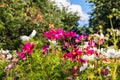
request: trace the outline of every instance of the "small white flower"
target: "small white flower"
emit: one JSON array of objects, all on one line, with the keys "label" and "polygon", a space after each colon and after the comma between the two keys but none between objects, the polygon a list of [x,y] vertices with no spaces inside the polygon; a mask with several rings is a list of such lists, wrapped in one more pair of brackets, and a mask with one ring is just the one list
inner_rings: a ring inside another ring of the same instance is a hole
[{"label": "small white flower", "polygon": [[8,54],[9,52],[9,50],[5,50],[1,49],[0,52],[3,54]]},{"label": "small white flower", "polygon": [[89,61],[90,60],[94,60],[95,56],[93,53],[92,55],[88,56]]},{"label": "small white flower", "polygon": [[120,36],[120,31],[118,30],[117,29],[116,36]]},{"label": "small white flower", "polygon": [[54,40],[48,40],[51,44],[56,46],[57,44],[58,43]]},{"label": "small white flower", "polygon": [[11,59],[12,58],[12,54],[8,54],[6,57],[6,59]]},{"label": "small white flower", "polygon": [[108,49],[107,52],[103,51],[102,50],[102,55],[109,58],[110,57],[112,57],[113,58],[115,54],[115,50],[113,49]]},{"label": "small white flower", "polygon": [[99,34],[94,34],[94,36],[98,38],[99,36]]},{"label": "small white flower", "polygon": [[28,36],[25,35],[21,36],[20,37],[21,40],[24,41],[28,41],[36,35],[36,31],[34,29],[31,34]]},{"label": "small white flower", "polygon": [[102,51],[102,55],[105,57],[112,58],[119,58],[120,56],[120,50],[116,51],[114,50],[116,49],[109,49],[105,52],[106,51]]},{"label": "small white flower", "polygon": [[85,70],[88,66],[88,63],[84,63],[83,66],[82,66],[79,68],[80,72]]},{"label": "small white flower", "polygon": [[85,48],[89,46],[88,43],[89,42],[84,42],[83,48]]},{"label": "small white flower", "polygon": [[108,57],[110,57],[114,58],[115,56],[116,51],[113,49],[108,49],[107,51]]},{"label": "small white flower", "polygon": [[84,60],[94,60],[95,56],[94,54],[90,55],[83,55],[82,58]]},{"label": "small white flower", "polygon": [[115,53],[115,57],[118,58],[120,57],[120,49]]},{"label": "small white flower", "polygon": [[20,35],[20,39],[23,41],[29,41],[30,37],[25,35],[21,36]]},{"label": "small white flower", "polygon": [[84,60],[88,60],[88,56],[87,55],[83,55],[82,58]]},{"label": "small white flower", "polygon": [[30,33],[29,37],[32,38],[36,35],[36,30],[33,30],[31,34]]},{"label": "small white flower", "polygon": [[100,33],[100,38],[104,39],[105,38],[103,33]]},{"label": "small white flower", "polygon": [[59,48],[60,47],[57,43],[56,40],[47,40],[51,43],[50,44],[49,48],[55,47]]}]

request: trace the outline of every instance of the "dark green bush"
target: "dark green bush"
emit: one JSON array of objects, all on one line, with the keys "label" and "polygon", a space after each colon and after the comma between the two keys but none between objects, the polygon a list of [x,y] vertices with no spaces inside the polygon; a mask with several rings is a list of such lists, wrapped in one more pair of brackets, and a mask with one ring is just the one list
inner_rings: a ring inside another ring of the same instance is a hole
[{"label": "dark green bush", "polygon": [[37,36],[34,38],[38,39],[41,36],[42,32],[48,30],[49,28],[49,24],[54,24],[55,28],[61,28],[59,27],[66,28],[66,30],[70,30],[73,27],[77,25],[77,20],[79,19],[76,15],[76,14],[73,15],[69,13],[66,13],[65,9],[64,11],[60,10],[54,6],[53,7],[53,3],[48,1],[49,0],[42,1],[44,0],[8,0],[2,0],[2,3],[0,3],[4,6],[0,7],[0,48],[9,49],[18,49],[18,48],[22,42],[20,39],[20,36],[23,35],[29,35],[32,31],[34,28],[37,32]]}]

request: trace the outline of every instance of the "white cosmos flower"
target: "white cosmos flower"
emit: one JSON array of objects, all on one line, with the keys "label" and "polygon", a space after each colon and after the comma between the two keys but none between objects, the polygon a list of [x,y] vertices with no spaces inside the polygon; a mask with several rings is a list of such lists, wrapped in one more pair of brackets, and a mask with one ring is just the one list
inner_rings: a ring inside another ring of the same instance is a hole
[{"label": "white cosmos flower", "polygon": [[85,48],[89,46],[88,43],[89,42],[84,42],[83,48]]},{"label": "white cosmos flower", "polygon": [[116,36],[120,36],[120,31],[118,30],[117,29]]},{"label": "white cosmos flower", "polygon": [[36,30],[33,30],[31,34],[30,33],[29,37],[32,38],[36,35]]},{"label": "white cosmos flower", "polygon": [[9,50],[5,50],[1,49],[0,52],[0,53],[4,54],[8,54],[9,52]]},{"label": "white cosmos flower", "polygon": [[20,39],[23,41],[29,41],[30,37],[25,35],[21,36],[20,35]]},{"label": "white cosmos flower", "polygon": [[33,30],[31,34],[28,36],[25,35],[21,36],[20,37],[21,40],[24,41],[28,41],[36,35],[36,30]]},{"label": "white cosmos flower", "polygon": [[94,42],[95,40],[96,44],[99,39],[100,37],[100,39],[104,39],[107,40],[108,38],[109,37],[105,37],[103,33],[99,33],[101,34],[94,34]]},{"label": "white cosmos flower", "polygon": [[82,66],[79,68],[80,72],[84,70],[88,67],[88,63],[84,63],[83,66]]},{"label": "white cosmos flower", "polygon": [[95,56],[94,54],[90,55],[83,55],[82,58],[84,60],[94,60]]},{"label": "white cosmos flower", "polygon": [[102,51],[102,55],[105,57],[112,58],[119,58],[120,56],[120,49],[117,51],[114,50],[116,49],[109,49],[105,52],[106,51]]},{"label": "white cosmos flower", "polygon": [[59,47],[59,46],[56,41],[57,40],[48,40],[50,43],[50,47],[49,45],[50,48],[55,47]]},{"label": "white cosmos flower", "polygon": [[100,38],[104,39],[105,38],[103,33],[100,33]]},{"label": "white cosmos flower", "polygon": [[57,44],[56,40],[48,40],[51,44],[56,46]]},{"label": "white cosmos flower", "polygon": [[7,54],[6,59],[11,59],[12,58],[12,54]]},{"label": "white cosmos flower", "polygon": [[115,57],[118,58],[120,57],[120,49],[115,53]]}]

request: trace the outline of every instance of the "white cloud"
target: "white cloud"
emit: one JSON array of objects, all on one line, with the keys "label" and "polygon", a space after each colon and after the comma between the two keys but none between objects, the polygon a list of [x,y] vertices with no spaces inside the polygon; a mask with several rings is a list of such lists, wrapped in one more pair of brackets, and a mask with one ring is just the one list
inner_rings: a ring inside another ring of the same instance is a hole
[{"label": "white cloud", "polygon": [[71,4],[66,0],[51,0],[49,1],[54,1],[56,3],[54,4],[58,6],[56,7],[59,7],[61,10],[64,6],[66,8]]},{"label": "white cloud", "polygon": [[52,0],[50,1],[54,1],[56,6],[61,9],[63,9],[64,6],[67,10],[67,12],[69,12],[73,13],[73,14],[77,12],[77,14],[80,18],[81,19],[79,20],[88,21],[89,17],[89,15],[83,12],[82,7],[80,5],[74,4],[69,4],[71,3],[67,0]]}]

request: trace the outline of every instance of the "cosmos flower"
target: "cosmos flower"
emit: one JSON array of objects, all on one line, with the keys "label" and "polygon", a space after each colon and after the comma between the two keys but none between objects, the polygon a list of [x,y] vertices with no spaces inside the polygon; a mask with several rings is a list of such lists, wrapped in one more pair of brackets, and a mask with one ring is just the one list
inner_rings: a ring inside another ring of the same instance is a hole
[{"label": "cosmos flower", "polygon": [[89,55],[95,54],[94,53],[94,49],[89,47],[85,48],[85,53]]},{"label": "cosmos flower", "polygon": [[60,29],[52,29],[46,32],[43,32],[43,33],[48,40],[52,40],[61,39],[62,38],[64,33],[65,33],[64,30]]},{"label": "cosmos flower", "polygon": [[95,55],[93,54],[91,55],[83,55],[82,58],[84,60],[94,60],[95,59]]},{"label": "cosmos flower", "polygon": [[21,36],[20,35],[20,39],[23,41],[29,41],[30,39],[30,37],[25,35]]},{"label": "cosmos flower", "polygon": [[90,40],[89,42],[88,40],[88,43],[91,47],[95,47],[96,46],[94,41]]},{"label": "cosmos flower", "polygon": [[0,52],[0,53],[4,54],[8,54],[9,52],[9,50],[5,50],[1,49]]},{"label": "cosmos flower", "polygon": [[54,47],[59,48],[60,47],[56,41],[57,40],[48,40],[50,44],[49,47],[49,48],[53,48]]},{"label": "cosmos flower", "polygon": [[3,56],[4,55],[7,60],[9,60],[13,57],[9,50],[5,50],[1,49],[0,52],[0,54],[1,52]]},{"label": "cosmos flower", "polygon": [[27,56],[25,55],[30,55],[32,53],[34,46],[34,44],[29,42],[25,43],[22,49],[22,51],[18,52],[15,53],[19,55],[21,59],[23,59]]},{"label": "cosmos flower", "polygon": [[6,59],[8,59],[8,60],[12,58],[12,53],[11,55],[10,53],[6,55]]},{"label": "cosmos flower", "polygon": [[79,69],[80,72],[85,70],[88,66],[88,63],[87,62],[83,64]]},{"label": "cosmos flower", "polygon": [[76,58],[83,53],[82,52],[82,51],[77,48],[74,48],[73,51],[69,52],[66,52],[64,55],[64,59],[72,59],[73,61],[78,59]]},{"label": "cosmos flower", "polygon": [[31,34],[30,33],[29,37],[32,38],[36,35],[36,30],[33,30]]},{"label": "cosmos flower", "polygon": [[87,39],[87,36],[85,35],[79,35],[76,39],[75,37],[75,42],[77,42],[77,43],[81,41],[82,40]]},{"label": "cosmos flower", "polygon": [[70,32],[66,33],[66,36],[70,38],[71,38],[75,36],[76,36],[76,32],[68,31]]},{"label": "cosmos flower", "polygon": [[33,30],[31,34],[28,36],[26,35],[20,36],[20,39],[23,41],[28,41],[36,35],[36,30]]},{"label": "cosmos flower", "polygon": [[14,67],[13,63],[12,63],[8,65],[4,68],[4,72],[8,71]]},{"label": "cosmos flower", "polygon": [[104,40],[100,39],[102,40],[98,40],[97,42],[99,45],[103,44]]},{"label": "cosmos flower", "polygon": [[25,43],[22,49],[22,52],[28,53],[30,55],[32,53],[34,46],[34,44],[32,43],[29,42]]},{"label": "cosmos flower", "polygon": [[104,57],[111,58],[119,58],[120,56],[120,48],[117,52],[115,49],[107,49],[107,51],[103,50],[100,52],[103,54],[100,54]]},{"label": "cosmos flower", "polygon": [[20,59],[24,59],[25,57],[25,53],[23,52],[16,52],[16,55],[17,53],[20,57]]},{"label": "cosmos flower", "polygon": [[48,50],[46,50],[50,47],[47,45],[46,45],[42,47],[42,50],[43,54],[48,54]]}]

